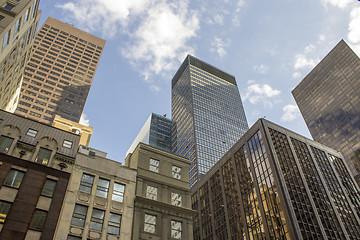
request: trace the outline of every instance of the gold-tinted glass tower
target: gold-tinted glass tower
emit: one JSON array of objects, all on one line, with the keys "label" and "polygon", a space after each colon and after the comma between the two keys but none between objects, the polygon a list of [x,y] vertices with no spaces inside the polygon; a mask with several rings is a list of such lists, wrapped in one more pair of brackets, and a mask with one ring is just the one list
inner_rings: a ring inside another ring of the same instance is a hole
[{"label": "gold-tinted glass tower", "polygon": [[35,38],[34,45],[29,61],[25,69],[20,98],[16,113],[39,121],[50,125],[56,115],[60,115],[61,117],[75,122],[79,121],[83,110],[96,69],[98,65],[103,48],[106,41],[65,23],[49,17],[40,29]]},{"label": "gold-tinted glass tower", "polygon": [[34,35],[39,19],[40,15],[38,10],[39,0],[24,0],[20,1],[12,0],[13,1],[0,0],[0,108],[7,111],[14,112],[19,98],[22,77],[24,72],[24,67],[29,57],[30,49],[32,45]]}]

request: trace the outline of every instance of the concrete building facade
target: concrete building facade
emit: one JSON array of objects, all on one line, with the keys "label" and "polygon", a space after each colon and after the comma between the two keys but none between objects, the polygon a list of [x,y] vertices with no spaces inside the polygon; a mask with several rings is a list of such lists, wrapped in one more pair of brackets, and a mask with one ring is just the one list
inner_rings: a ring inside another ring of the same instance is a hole
[{"label": "concrete building facade", "polygon": [[188,173],[190,162],[184,158],[166,151],[156,148],[140,142],[132,154],[128,155],[125,161],[125,166],[137,170],[136,187],[134,210],[134,216],[132,234],[132,239],[136,240],[143,239],[152,239],[156,240],[165,239],[183,239],[192,240],[192,226],[193,222],[192,217],[194,212],[191,208],[189,181]]},{"label": "concrete building facade", "polygon": [[30,0],[14,1],[0,0],[0,40],[1,44],[0,53],[0,108],[7,111],[14,112],[19,100],[20,89],[22,84],[22,79],[25,65],[29,58],[34,36],[40,16],[40,11],[38,11],[39,0]]},{"label": "concrete building facade", "polygon": [[360,50],[353,48],[342,39],[322,60],[295,88],[292,93],[304,119],[314,140],[341,152],[350,168],[352,173],[360,185],[360,98],[359,94],[360,90]]},{"label": "concrete building facade", "polygon": [[173,78],[172,81],[172,119],[174,123],[172,145],[172,152],[185,157],[189,159],[191,163],[190,170],[190,184],[193,184],[212,167],[221,156],[248,130],[248,125],[236,81],[234,77],[192,56],[188,55]]},{"label": "concrete building facade", "polygon": [[292,132],[284,128],[260,118],[217,163],[205,176],[192,187],[192,207],[196,212],[194,219],[194,239],[320,239],[360,239],[360,200],[359,189],[340,153],[323,145]]},{"label": "concrete building facade", "polygon": [[0,239],[23,240],[53,239],[58,221],[59,215],[63,202],[68,184],[73,163],[74,163],[80,136],[19,116],[0,110],[0,219]]},{"label": "concrete building facade", "polygon": [[79,122],[100,58],[102,52],[106,41],[76,28],[72,26],[49,17],[45,22],[36,35],[32,52],[29,62],[26,66],[22,85],[19,103],[16,109],[16,113],[36,120],[47,124],[51,124],[56,114],[64,118],[75,122]]}]

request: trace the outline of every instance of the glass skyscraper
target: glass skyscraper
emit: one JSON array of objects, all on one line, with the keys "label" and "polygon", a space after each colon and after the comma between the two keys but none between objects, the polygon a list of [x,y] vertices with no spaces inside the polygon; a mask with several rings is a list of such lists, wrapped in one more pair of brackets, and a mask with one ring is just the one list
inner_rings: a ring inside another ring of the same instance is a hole
[{"label": "glass skyscraper", "polygon": [[128,150],[126,156],[134,151],[137,146],[139,142],[141,142],[160,149],[170,152],[171,150],[171,141],[172,121],[164,116],[158,114],[152,113],[147,120],[140,131]]},{"label": "glass skyscraper", "polygon": [[172,119],[174,123],[172,142],[172,151],[176,154],[186,157],[191,161],[190,172],[190,185],[192,185],[213,166],[248,129],[248,126],[241,100],[235,77],[224,72],[192,56],[188,55],[173,78],[172,81]]}]

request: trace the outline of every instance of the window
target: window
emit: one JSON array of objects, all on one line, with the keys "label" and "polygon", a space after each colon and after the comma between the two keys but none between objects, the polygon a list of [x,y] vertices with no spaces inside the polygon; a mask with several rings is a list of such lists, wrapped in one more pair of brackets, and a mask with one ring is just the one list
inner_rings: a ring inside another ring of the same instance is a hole
[{"label": "window", "polygon": [[47,213],[48,212],[44,211],[36,209],[34,214],[29,228],[35,230],[41,231],[44,225]]},{"label": "window", "polygon": [[10,148],[11,145],[13,141],[13,138],[11,138],[4,136],[0,136],[0,152],[5,153],[7,153]]},{"label": "window", "polygon": [[82,178],[80,184],[79,191],[82,192],[89,194],[90,194],[92,189],[94,178],[94,176],[83,173]]},{"label": "window", "polygon": [[108,194],[109,187],[110,183],[110,181],[105,179],[99,178],[98,183],[98,185],[96,191],[96,196],[102,197],[103,198],[107,198]]},{"label": "window", "polygon": [[28,9],[27,10],[24,17],[24,21],[25,23],[28,19],[30,11],[30,8]]},{"label": "window", "polygon": [[28,136],[32,137],[36,137],[36,136],[38,132],[37,130],[32,129],[28,129],[27,133],[25,134]]},{"label": "window", "polygon": [[156,216],[148,214],[145,214],[144,226],[144,230],[145,232],[154,233],[156,232]]},{"label": "window", "polygon": [[75,207],[71,222],[71,225],[79,226],[80,227],[84,227],[87,211],[88,208],[85,206],[77,204],[75,204]]},{"label": "window", "polygon": [[82,237],[72,236],[73,235],[68,235],[67,239],[65,240],[82,240]]},{"label": "window", "polygon": [[16,6],[8,3],[3,6],[3,7],[8,10],[10,11]]},{"label": "window", "polygon": [[94,208],[92,212],[92,214],[90,222],[90,229],[96,230],[98,231],[102,231],[102,228],[104,219],[105,211]]},{"label": "window", "polygon": [[114,185],[112,197],[112,200],[120,202],[123,202],[124,198],[125,185],[118,183],[115,182]]},{"label": "window", "polygon": [[171,220],[171,238],[177,239],[181,239],[182,232],[181,231],[181,222],[177,221]]},{"label": "window", "polygon": [[18,32],[20,28],[20,26],[21,18],[19,18],[16,22],[14,32],[14,34]]},{"label": "window", "polygon": [[72,147],[72,142],[67,140],[64,140],[63,145],[63,147],[71,149]]},{"label": "window", "polygon": [[47,179],[42,190],[41,195],[47,196],[48,197],[52,197],[56,186],[56,181],[51,179]]},{"label": "window", "polygon": [[173,193],[172,191],[171,196],[171,204],[177,206],[181,206],[181,194],[177,193]]},{"label": "window", "polygon": [[4,34],[3,43],[3,48],[8,44],[10,36],[10,30]]},{"label": "window", "polygon": [[154,200],[157,200],[157,190],[159,190],[155,187],[151,186],[147,186],[146,197],[147,198]]},{"label": "window", "polygon": [[172,177],[176,179],[181,179],[181,168],[176,166],[172,166]]},{"label": "window", "polygon": [[154,159],[150,158],[149,170],[155,172],[159,172],[159,161]]},{"label": "window", "polygon": [[107,229],[108,234],[117,235],[121,234],[120,233],[121,218],[122,216],[118,214],[112,213],[110,211],[108,225],[108,231]]},{"label": "window", "polygon": [[0,201],[0,223],[4,223],[10,209],[11,205],[12,204],[4,201]]},{"label": "window", "polygon": [[51,150],[40,147],[38,154],[35,160],[36,163],[41,163],[39,164],[47,165],[49,161],[52,151]]},{"label": "window", "polygon": [[12,169],[11,169],[7,178],[5,181],[4,185],[7,186],[16,188],[20,188],[19,187],[23,178],[25,174],[24,172],[18,170]]}]

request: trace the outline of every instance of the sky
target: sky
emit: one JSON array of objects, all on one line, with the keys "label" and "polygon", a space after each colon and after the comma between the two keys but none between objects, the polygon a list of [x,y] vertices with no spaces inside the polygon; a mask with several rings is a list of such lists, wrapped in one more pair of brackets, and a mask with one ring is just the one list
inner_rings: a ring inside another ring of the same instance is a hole
[{"label": "sky", "polygon": [[106,40],[106,44],[83,112],[82,122],[95,128],[89,146],[108,153],[107,157],[124,163],[125,154],[151,112],[171,116],[171,80],[188,53],[232,75],[236,78],[249,126],[261,117],[278,124],[307,137],[311,136],[290,92],[342,38],[360,50],[360,0],[278,0],[274,1],[254,0],[65,0],[41,0],[39,8],[42,12],[39,27],[50,16]]}]

